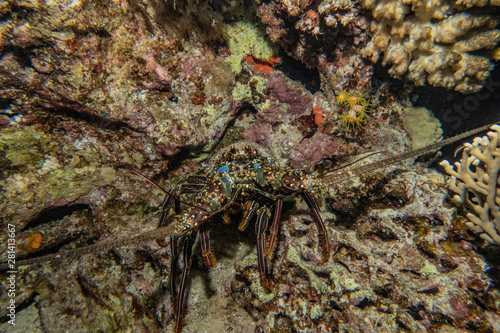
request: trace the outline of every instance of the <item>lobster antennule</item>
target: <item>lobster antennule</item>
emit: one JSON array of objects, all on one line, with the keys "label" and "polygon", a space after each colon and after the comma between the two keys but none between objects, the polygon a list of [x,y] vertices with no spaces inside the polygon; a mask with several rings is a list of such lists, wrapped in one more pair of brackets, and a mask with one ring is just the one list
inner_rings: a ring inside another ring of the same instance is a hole
[{"label": "lobster antennule", "polygon": [[144,175],[138,171],[134,170],[131,172],[143,178],[153,185],[163,193],[170,198],[179,202],[186,205],[190,206],[194,208],[199,208],[206,211],[206,209],[197,206],[187,202],[183,201],[177,196],[172,193],[172,191],[168,191],[166,190],[154,181],[148,177]]},{"label": "lobster antennule", "polygon": [[348,167],[361,161],[377,154],[387,154],[387,151],[380,151],[378,152],[374,152],[353,161],[349,163],[342,165],[338,167],[324,172],[319,174],[318,178],[322,179],[326,178],[328,174],[330,174],[338,172]]}]

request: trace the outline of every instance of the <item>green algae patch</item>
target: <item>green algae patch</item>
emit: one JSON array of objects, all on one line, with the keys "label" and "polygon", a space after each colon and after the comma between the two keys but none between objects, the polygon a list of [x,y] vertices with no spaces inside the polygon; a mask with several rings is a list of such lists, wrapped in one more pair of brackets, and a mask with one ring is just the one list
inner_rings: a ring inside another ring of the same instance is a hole
[{"label": "green algae patch", "polygon": [[426,259],[425,258],[424,265],[418,272],[424,275],[438,274],[439,273],[437,270],[436,266]]},{"label": "green algae patch", "polygon": [[68,167],[52,171],[45,176],[48,186],[50,195],[57,199],[58,198],[64,198],[69,201],[73,201],[82,196],[86,195],[99,186],[113,183],[116,178],[116,173],[114,169],[110,167],[103,167],[97,168],[92,166],[74,169]]},{"label": "green algae patch", "polygon": [[53,150],[56,145],[53,142],[50,135],[44,132],[39,130],[34,126],[25,126],[27,127],[13,128],[7,128],[0,131],[0,151],[4,152],[7,159],[11,161],[13,167],[20,167],[25,166],[29,169],[39,169],[42,165],[45,159],[45,155],[49,152]]},{"label": "green algae patch", "polygon": [[[116,179],[116,172],[112,167],[99,165],[99,155],[91,149],[74,151],[71,146],[62,147],[58,142],[62,142],[61,138],[43,131],[34,125],[14,128],[5,128],[0,131],[0,151],[5,159],[10,160],[10,165],[0,185],[2,189],[0,193],[0,208],[3,214],[17,215],[24,208],[42,206],[48,200],[56,200],[61,198],[72,201],[86,195],[99,186],[113,183]],[[71,159],[63,157],[71,156]]]},{"label": "green algae patch", "polygon": [[258,25],[251,22],[239,21],[226,27],[226,30],[229,36],[229,48],[231,55],[225,60],[231,64],[231,69],[236,73],[240,72],[242,68],[241,64],[245,57],[250,54],[259,59],[266,60],[278,53],[277,47],[268,41],[263,30],[259,29]]},{"label": "green algae patch", "polygon": [[249,86],[243,84],[239,82],[237,82],[235,87],[232,93],[233,98],[237,101],[240,101],[244,99],[250,99],[252,96],[252,92]]},{"label": "green algae patch", "polygon": [[263,77],[253,75],[246,84],[239,82],[237,82],[232,92],[232,96],[235,101],[242,101],[244,100],[252,103],[256,107],[260,110],[264,109],[270,105],[269,100],[264,97],[264,91],[267,86],[267,79]]}]

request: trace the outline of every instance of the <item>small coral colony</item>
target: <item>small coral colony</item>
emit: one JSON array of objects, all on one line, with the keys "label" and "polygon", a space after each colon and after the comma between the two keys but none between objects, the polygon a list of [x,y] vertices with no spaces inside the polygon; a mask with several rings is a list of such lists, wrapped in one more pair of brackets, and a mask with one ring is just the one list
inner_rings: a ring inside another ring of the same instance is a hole
[{"label": "small coral colony", "polygon": [[[498,247],[500,240],[500,125],[491,125],[453,139],[441,139],[440,123],[429,109],[417,108],[416,85],[454,100],[481,101],[496,94],[498,84],[489,76],[500,57],[499,0],[215,0],[133,1],[25,0],[0,3],[0,228],[1,259],[0,330],[16,332],[224,332],[496,332],[500,326],[500,307]],[[458,149],[456,160],[440,162],[445,172],[408,160],[432,152],[459,139],[477,135]],[[469,119],[477,117],[468,103]]]}]

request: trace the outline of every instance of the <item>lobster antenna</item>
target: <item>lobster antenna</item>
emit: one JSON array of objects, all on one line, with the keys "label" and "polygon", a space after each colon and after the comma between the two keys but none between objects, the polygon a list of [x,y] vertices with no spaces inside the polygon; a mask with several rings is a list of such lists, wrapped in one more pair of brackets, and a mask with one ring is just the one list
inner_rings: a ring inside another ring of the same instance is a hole
[{"label": "lobster antenna", "polygon": [[186,202],[182,200],[178,197],[167,191],[154,181],[141,173],[135,170],[132,170],[133,173],[144,178],[145,179],[150,183],[153,185],[163,193],[168,196],[181,203],[192,207],[200,209],[206,212],[208,212],[207,210],[199,206]]},{"label": "lobster antenna", "polygon": [[[87,254],[99,254],[112,249],[127,246],[141,244],[148,241],[161,238],[170,237],[177,235],[178,231],[175,224],[172,224],[167,226],[159,228],[146,232],[138,234],[130,238],[123,238],[106,240],[90,245],[79,248],[46,255],[29,259],[19,260],[16,263],[16,267],[49,261],[54,259],[69,258]],[[4,271],[11,270],[10,266],[7,262],[3,262],[0,266],[0,271]]]},{"label": "lobster antenna", "polygon": [[363,166],[359,166],[351,169],[347,169],[346,172],[338,172],[334,174],[319,177],[325,182],[332,184],[347,180],[358,175],[364,174],[385,166],[395,164],[409,158],[413,158],[425,154],[429,153],[444,146],[451,144],[469,136],[473,135],[486,130],[499,122],[495,122],[457,135],[424,147],[406,152],[396,156],[394,156],[378,161]]},{"label": "lobster antenna", "polygon": [[[236,198],[239,194],[241,190],[233,190],[231,198],[228,202],[218,209],[211,211],[208,217],[201,221],[197,225],[190,227],[186,227],[185,225],[173,224],[163,227],[158,228],[126,238],[115,238],[110,240],[106,240],[90,245],[75,249],[60,252],[39,257],[21,260],[16,262],[16,266],[21,266],[48,261],[55,259],[65,258],[69,258],[87,254],[99,254],[109,250],[121,247],[140,244],[150,241],[162,238],[181,237],[187,234],[197,227],[206,220],[226,209],[230,206],[234,204]],[[11,266],[8,261],[6,261],[0,264],[0,272],[12,270]]]}]

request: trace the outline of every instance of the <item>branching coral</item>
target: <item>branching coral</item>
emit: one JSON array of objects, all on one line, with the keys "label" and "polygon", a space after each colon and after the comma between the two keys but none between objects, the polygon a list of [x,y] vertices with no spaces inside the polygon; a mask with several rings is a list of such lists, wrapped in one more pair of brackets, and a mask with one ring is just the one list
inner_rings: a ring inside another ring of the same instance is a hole
[{"label": "branching coral", "polygon": [[[373,21],[370,28],[374,34],[372,39],[362,51],[362,55],[376,63],[383,53],[382,65],[390,65],[389,74],[397,78],[408,71],[408,78],[418,85],[423,85],[426,81],[432,85],[452,88],[463,93],[470,93],[480,89],[494,66],[487,57],[474,54],[477,50],[485,53],[490,52],[490,57],[497,61],[494,49],[500,39],[500,31],[493,28],[499,23],[490,15],[473,14],[465,11],[471,7],[485,7],[489,1],[478,1],[442,0],[434,2],[419,0],[363,0],[362,4],[372,11]],[[492,1],[490,5],[498,5],[497,1]]]},{"label": "branching coral", "polygon": [[448,182],[449,188],[457,194],[453,197],[453,201],[457,204],[466,206],[470,211],[467,215],[468,221],[467,225],[477,232],[488,242],[500,244],[500,140],[500,125],[494,125],[491,132],[487,132],[487,137],[476,137],[472,143],[466,143],[463,153],[461,161],[455,163],[455,169],[446,160],[440,163],[452,177]]}]

